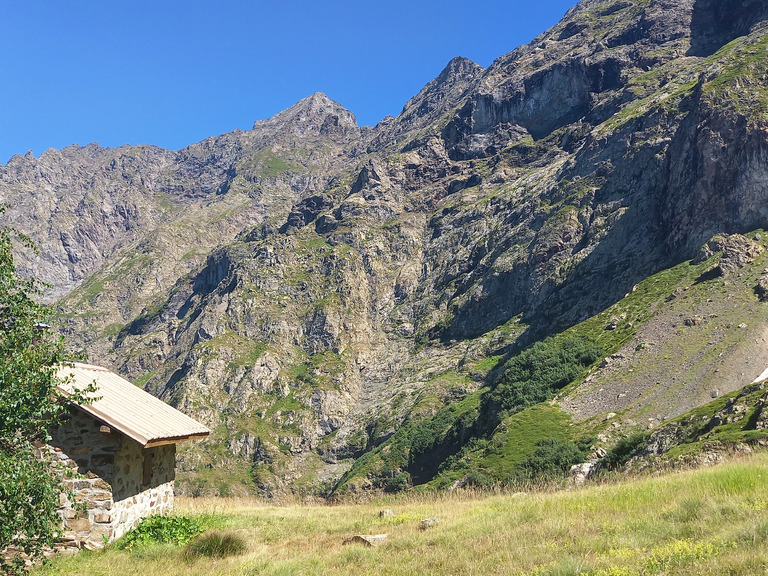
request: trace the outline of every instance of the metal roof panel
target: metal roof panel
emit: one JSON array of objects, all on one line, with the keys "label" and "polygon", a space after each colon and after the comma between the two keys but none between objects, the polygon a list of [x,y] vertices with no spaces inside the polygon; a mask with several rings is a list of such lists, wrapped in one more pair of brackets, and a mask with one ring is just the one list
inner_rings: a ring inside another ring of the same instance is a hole
[{"label": "metal roof panel", "polygon": [[64,382],[58,387],[66,394],[70,394],[75,390],[82,390],[94,382],[97,389],[94,395],[98,399],[91,403],[77,404],[81,409],[135,440],[143,446],[147,446],[178,442],[207,436],[210,432],[208,428],[106,368],[82,363],[76,363],[60,367],[56,376]]}]

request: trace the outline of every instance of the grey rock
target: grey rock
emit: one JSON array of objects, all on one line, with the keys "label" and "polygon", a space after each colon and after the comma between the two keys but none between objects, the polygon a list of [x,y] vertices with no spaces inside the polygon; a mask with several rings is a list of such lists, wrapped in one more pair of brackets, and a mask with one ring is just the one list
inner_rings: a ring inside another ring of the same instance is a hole
[{"label": "grey rock", "polygon": [[583,485],[590,476],[595,464],[591,462],[585,462],[587,463],[582,463],[571,466],[570,471],[570,480],[574,485],[579,486]]},{"label": "grey rock", "polygon": [[429,518],[422,519],[419,524],[419,530],[427,530],[433,528],[443,521],[437,517],[427,517]]}]

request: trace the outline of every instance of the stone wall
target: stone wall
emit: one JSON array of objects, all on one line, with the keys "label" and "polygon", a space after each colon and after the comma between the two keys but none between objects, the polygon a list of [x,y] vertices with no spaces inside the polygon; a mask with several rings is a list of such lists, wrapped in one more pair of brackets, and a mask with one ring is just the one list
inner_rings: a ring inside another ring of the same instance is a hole
[{"label": "stone wall", "polygon": [[112,483],[114,504],[112,509],[113,525],[112,538],[117,538],[138,524],[142,518],[151,514],[162,514],[170,512],[173,506],[173,486],[175,474],[175,444],[153,448],[144,448],[127,438],[117,456],[117,469]]},{"label": "stone wall", "polygon": [[145,449],[140,444],[81,411],[76,410],[64,424],[52,432],[53,439],[46,448],[56,463],[63,468],[63,487],[75,494],[73,503],[65,491],[61,496],[61,511],[63,522],[63,546],[76,548],[97,548],[118,537],[137,525],[142,518],[151,514],[169,513],[173,506],[173,483],[175,475],[175,444]]}]

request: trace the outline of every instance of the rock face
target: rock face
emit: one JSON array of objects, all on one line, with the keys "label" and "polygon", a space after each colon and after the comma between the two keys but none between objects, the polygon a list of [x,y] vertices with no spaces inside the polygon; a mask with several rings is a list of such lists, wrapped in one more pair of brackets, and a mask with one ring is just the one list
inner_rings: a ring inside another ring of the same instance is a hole
[{"label": "rock face", "polygon": [[[319,93],[248,130],[225,134],[174,153],[149,147],[100,148],[96,145],[47,151],[39,158],[16,156],[0,170],[0,199],[13,205],[8,221],[37,241],[43,257],[21,254],[23,269],[50,283],[70,343],[216,429],[204,452],[181,454],[188,492],[231,492],[255,486],[266,494],[339,476],[348,462],[391,435],[405,418],[418,418],[484,385],[486,373],[471,369],[479,360],[584,320],[615,302],[647,275],[694,256],[709,238],[763,228],[768,220],[768,93],[764,73],[767,9],[757,0],[687,0],[623,1],[583,0],[555,27],[484,68],[458,57],[405,106],[401,114],[372,128],[358,127],[352,114]],[[728,274],[753,257],[750,245],[709,246],[724,253]]]}]

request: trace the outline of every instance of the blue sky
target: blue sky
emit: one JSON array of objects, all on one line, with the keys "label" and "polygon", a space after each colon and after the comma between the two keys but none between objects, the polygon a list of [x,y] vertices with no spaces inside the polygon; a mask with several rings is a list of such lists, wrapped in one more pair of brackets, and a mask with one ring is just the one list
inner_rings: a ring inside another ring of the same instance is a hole
[{"label": "blue sky", "polygon": [[37,157],[47,149],[94,142],[111,147],[127,144],[151,144],[174,149],[238,128],[249,129],[255,120],[271,116],[319,90],[355,113],[360,125],[374,125],[387,114],[397,115],[406,101],[436,76],[453,56],[466,56],[484,66],[555,24],[577,0],[479,0],[473,1],[395,0],[387,3],[343,0],[309,1],[222,0],[215,2],[164,0],[117,2],[101,0],[37,1],[4,2],[0,28],[0,163],[31,149]]}]

